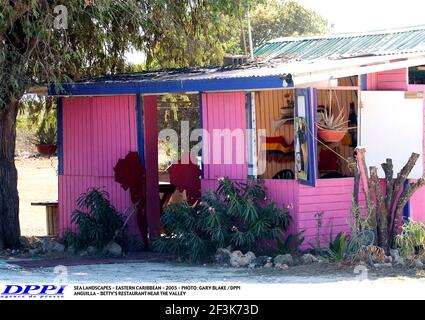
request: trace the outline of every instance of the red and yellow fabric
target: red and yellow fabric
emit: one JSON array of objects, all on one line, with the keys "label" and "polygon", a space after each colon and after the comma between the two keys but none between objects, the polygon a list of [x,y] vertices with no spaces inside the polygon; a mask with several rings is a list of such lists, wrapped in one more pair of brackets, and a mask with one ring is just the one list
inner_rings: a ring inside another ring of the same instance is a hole
[{"label": "red and yellow fabric", "polygon": [[294,141],[290,144],[287,143],[284,137],[267,137],[266,140],[266,151],[269,152],[274,153],[289,154],[294,152]]}]

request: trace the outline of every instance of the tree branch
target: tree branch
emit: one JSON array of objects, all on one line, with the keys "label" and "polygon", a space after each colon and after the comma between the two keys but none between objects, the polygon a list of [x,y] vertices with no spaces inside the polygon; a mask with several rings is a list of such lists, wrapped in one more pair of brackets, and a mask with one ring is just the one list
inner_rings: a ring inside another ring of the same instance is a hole
[{"label": "tree branch", "polygon": [[399,226],[399,222],[403,212],[404,208],[407,204],[409,200],[414,194],[416,191],[425,186],[425,173],[422,178],[415,183],[409,184],[403,191],[398,200],[394,216],[394,220],[393,224],[391,228],[391,247],[395,249],[398,232],[397,231]]}]

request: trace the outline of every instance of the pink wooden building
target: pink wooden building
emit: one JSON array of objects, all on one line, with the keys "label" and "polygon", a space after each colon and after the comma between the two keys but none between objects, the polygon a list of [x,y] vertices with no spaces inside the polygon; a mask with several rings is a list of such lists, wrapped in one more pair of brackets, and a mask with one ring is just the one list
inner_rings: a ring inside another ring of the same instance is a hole
[{"label": "pink wooden building", "polygon": [[[60,232],[64,232],[71,227],[70,217],[79,195],[92,186],[108,190],[114,205],[121,211],[130,206],[130,197],[114,180],[113,168],[119,159],[125,157],[129,151],[138,151],[147,170],[148,213],[149,231],[152,236],[160,233],[160,215],[158,195],[158,97],[165,94],[199,94],[201,126],[210,136],[203,136],[202,164],[202,189],[215,189],[218,178],[225,177],[240,181],[253,177],[264,180],[271,198],[278,204],[290,207],[293,218],[291,233],[305,231],[307,245],[317,234],[316,213],[324,212],[323,224],[320,231],[323,241],[327,241],[332,226],[333,232],[348,231],[354,179],[343,158],[353,157],[355,148],[360,145],[366,147],[368,164],[378,166],[389,157],[394,159],[396,169],[402,166],[412,152],[421,153],[421,163],[417,164],[410,178],[414,180],[422,175],[424,163],[424,107],[425,75],[425,28],[417,28],[358,34],[303,38],[284,38],[268,42],[256,50],[257,62],[233,67],[131,74],[85,79],[64,87],[60,94],[52,89],[49,94],[59,96],[59,190]],[[344,109],[344,115],[350,123],[350,131],[341,142],[322,144],[318,136],[316,122],[320,106]],[[425,219],[425,188],[416,194],[405,210],[405,214],[416,220]],[[230,147],[222,140],[213,142],[215,130],[229,129],[228,133],[243,132],[242,140],[232,138]],[[297,120],[302,118],[306,125],[302,136]],[[130,233],[139,234],[134,220],[130,225]],[[283,147],[276,151],[276,145],[275,141],[283,141]],[[230,154],[232,162],[223,161]],[[284,113],[288,121],[281,121]]]}]

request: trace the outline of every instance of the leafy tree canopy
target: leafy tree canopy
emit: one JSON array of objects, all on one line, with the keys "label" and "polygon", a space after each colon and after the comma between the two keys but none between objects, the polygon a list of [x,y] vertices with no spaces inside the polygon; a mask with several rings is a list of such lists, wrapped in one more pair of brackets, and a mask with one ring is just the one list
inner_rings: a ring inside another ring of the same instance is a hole
[{"label": "leafy tree canopy", "polygon": [[257,47],[267,41],[276,38],[288,36],[312,35],[325,33],[329,31],[328,25],[328,21],[320,16],[315,12],[305,7],[294,0],[267,0],[266,3],[258,5],[251,14],[252,18],[253,38],[254,46]]},{"label": "leafy tree canopy", "polygon": [[[219,62],[224,51],[227,51],[229,44],[222,45],[220,40],[233,32],[227,30],[225,22],[234,17],[239,17],[244,14],[244,7],[239,0],[122,0],[118,1],[106,0],[70,0],[66,1],[46,0],[33,1],[27,0],[0,0],[0,103],[4,105],[7,96],[19,99],[24,91],[31,85],[48,81],[62,81],[67,79],[110,72],[124,71],[125,63],[124,55],[131,47],[146,52],[149,64],[153,65],[153,57],[160,62],[157,66],[165,67],[202,65]],[[67,10],[68,25],[66,29],[55,29],[54,24],[59,12],[54,12],[55,7],[64,4]]]},{"label": "leafy tree canopy", "polygon": [[[252,30],[254,48],[267,41],[277,37],[321,34],[329,31],[328,22],[314,11],[308,9],[294,0],[254,0],[243,5],[229,1],[224,1],[234,14],[226,14],[229,10],[223,12],[220,4],[216,1],[211,1],[218,6],[212,6],[213,11],[197,11],[195,15],[187,15],[183,13],[172,19],[154,19],[157,27],[161,31],[155,37],[146,36],[149,44],[146,48],[146,64],[141,66],[132,66],[127,70],[132,71],[143,69],[151,69],[181,67],[215,65],[221,65],[224,54],[248,54],[249,49],[247,23],[246,17],[248,6],[251,10]],[[160,17],[167,16],[170,7],[162,4],[152,8],[152,17]]]}]

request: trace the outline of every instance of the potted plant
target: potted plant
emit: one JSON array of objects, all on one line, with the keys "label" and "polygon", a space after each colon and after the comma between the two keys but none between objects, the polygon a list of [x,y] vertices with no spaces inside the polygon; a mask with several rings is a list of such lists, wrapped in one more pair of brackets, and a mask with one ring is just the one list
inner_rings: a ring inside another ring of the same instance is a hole
[{"label": "potted plant", "polygon": [[40,125],[36,132],[34,142],[36,146],[38,153],[44,155],[51,155],[55,154],[57,150],[56,137],[57,133],[56,132],[56,128],[53,124],[48,124],[46,120],[43,120]]},{"label": "potted plant", "polygon": [[328,143],[336,143],[341,142],[348,130],[348,123],[350,122],[345,120],[345,114],[344,110],[340,108],[336,116],[332,113],[332,109],[330,108],[323,107],[322,111],[319,113],[317,125],[318,129],[318,135],[321,140]]}]

